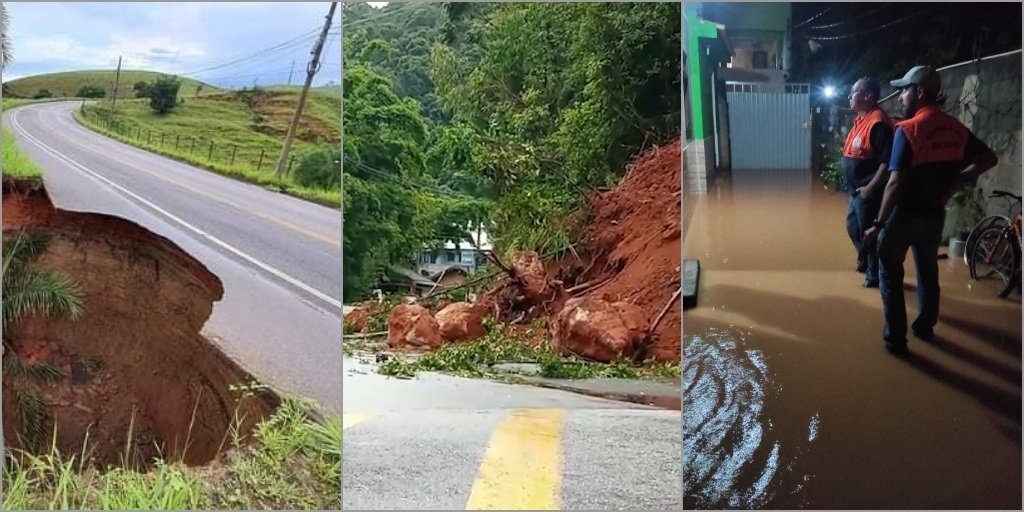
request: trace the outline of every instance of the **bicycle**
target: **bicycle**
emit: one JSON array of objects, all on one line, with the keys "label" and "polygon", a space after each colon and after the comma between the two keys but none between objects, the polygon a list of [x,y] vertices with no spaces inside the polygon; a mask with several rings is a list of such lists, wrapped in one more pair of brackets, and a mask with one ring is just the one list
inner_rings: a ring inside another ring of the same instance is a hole
[{"label": "bicycle", "polygon": [[[1004,226],[999,227],[989,226],[980,232],[974,242],[969,253],[968,262],[972,279],[979,281],[996,274],[1006,283],[997,294],[1000,298],[1005,298],[1016,288],[1021,288],[1022,230],[1022,213],[1017,213],[1013,221]],[[1003,191],[993,191],[992,197],[1012,197],[1018,205],[1022,202],[1022,197]]]},{"label": "bicycle", "polygon": [[[973,227],[965,241],[963,258],[965,265],[970,265],[969,257],[980,234],[988,229],[995,228],[1001,229],[1010,226],[1012,222],[1009,216],[1003,215],[990,215],[979,222]],[[1012,198],[1017,201],[1011,201],[1006,210],[1012,212],[1015,204],[1019,205],[1021,202],[1020,196],[1016,196],[1008,192],[996,190],[989,196],[989,200],[999,197],[1009,201]],[[972,278],[976,277],[972,274]]]}]

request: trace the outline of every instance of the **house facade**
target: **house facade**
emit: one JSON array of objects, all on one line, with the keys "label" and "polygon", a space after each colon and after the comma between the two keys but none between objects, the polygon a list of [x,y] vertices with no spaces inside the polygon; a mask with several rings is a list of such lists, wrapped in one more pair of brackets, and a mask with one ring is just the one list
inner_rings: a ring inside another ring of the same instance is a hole
[{"label": "house facade", "polygon": [[684,2],[683,6],[684,120],[684,186],[690,193],[703,194],[714,184],[718,171],[730,169],[732,165],[731,134],[726,93],[730,82],[745,83],[784,84],[789,76],[791,47],[791,3],[710,3]]}]

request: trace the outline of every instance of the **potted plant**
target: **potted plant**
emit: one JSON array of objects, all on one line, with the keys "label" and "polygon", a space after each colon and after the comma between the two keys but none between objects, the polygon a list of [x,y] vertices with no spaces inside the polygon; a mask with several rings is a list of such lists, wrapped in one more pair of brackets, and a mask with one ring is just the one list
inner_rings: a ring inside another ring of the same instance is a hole
[{"label": "potted plant", "polygon": [[823,145],[823,149],[822,170],[821,174],[826,188],[833,188],[840,192],[849,192],[842,166],[842,148],[838,143],[838,139],[833,138],[828,142]]},{"label": "potted plant", "polygon": [[980,187],[968,185],[953,194],[947,205],[947,216],[944,237],[948,238],[950,256],[956,258],[962,256],[965,242],[974,226],[984,217],[985,213],[981,199],[982,191]]}]

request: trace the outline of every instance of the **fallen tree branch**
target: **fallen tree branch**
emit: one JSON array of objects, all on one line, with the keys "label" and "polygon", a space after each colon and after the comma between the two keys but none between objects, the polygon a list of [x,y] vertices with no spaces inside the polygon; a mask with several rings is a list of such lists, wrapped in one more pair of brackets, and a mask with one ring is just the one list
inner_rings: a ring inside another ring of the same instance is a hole
[{"label": "fallen tree branch", "polygon": [[[442,296],[450,293],[473,285],[491,278],[503,272],[508,272],[503,269],[478,278],[473,279],[453,288],[445,289],[427,295],[421,300],[428,300],[437,296]],[[551,251],[540,257],[543,260],[559,252],[571,248],[575,247],[571,245],[567,248],[562,248]]]},{"label": "fallen tree branch", "polygon": [[372,338],[386,336],[388,333],[388,331],[382,331],[382,332],[355,334],[352,335],[348,334],[343,335],[343,340],[355,340]]},{"label": "fallen tree branch", "polygon": [[565,291],[571,295],[580,292],[588,291],[591,289],[600,287],[614,279],[614,276],[613,276],[598,282],[595,280],[589,281],[585,283],[575,286]]},{"label": "fallen tree branch", "polygon": [[682,288],[680,287],[673,295],[672,297],[664,307],[658,316],[652,324],[648,330],[648,331],[653,333],[672,305],[676,300],[678,300],[681,294]]}]

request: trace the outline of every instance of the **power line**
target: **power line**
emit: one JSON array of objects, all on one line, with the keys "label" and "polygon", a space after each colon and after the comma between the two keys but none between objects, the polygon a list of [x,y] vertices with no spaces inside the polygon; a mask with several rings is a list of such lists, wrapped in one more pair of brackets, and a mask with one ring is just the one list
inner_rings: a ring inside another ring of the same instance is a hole
[{"label": "power line", "polygon": [[887,3],[873,10],[855,17],[840,21],[835,23],[810,27],[806,30],[819,30],[827,28],[835,27],[859,19],[869,16],[893,4],[891,3]]},{"label": "power line", "polygon": [[242,62],[266,55],[270,53],[294,46],[307,43],[310,40],[316,37],[316,33],[321,29],[315,29],[310,32],[306,32],[299,36],[274,46],[255,52],[255,53],[220,64],[197,70],[178,74],[181,76],[195,75],[206,72],[224,68]]},{"label": "power line", "polygon": [[821,40],[825,41],[830,40],[837,40],[855,37],[887,28],[922,14],[933,12],[937,9],[934,8],[932,9],[927,9],[916,12],[905,17],[887,24],[870,29],[855,33],[842,36],[824,37],[811,36],[809,39],[814,40]]},{"label": "power line", "polygon": [[403,11],[403,8],[397,7],[390,11],[382,13],[376,16],[373,16],[356,20],[348,23],[344,23],[344,13],[342,13],[342,27],[347,28],[374,21],[390,16]]},{"label": "power line", "polygon": [[793,26],[793,28],[798,28],[814,20],[828,12],[832,7],[830,6],[821,12],[802,22]]}]

